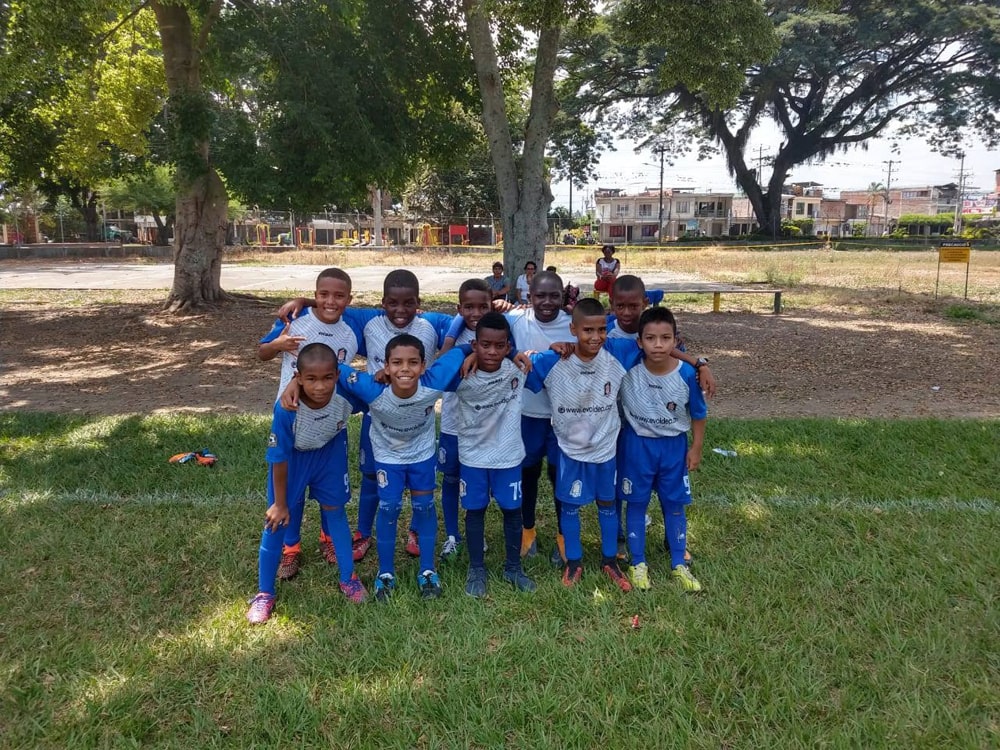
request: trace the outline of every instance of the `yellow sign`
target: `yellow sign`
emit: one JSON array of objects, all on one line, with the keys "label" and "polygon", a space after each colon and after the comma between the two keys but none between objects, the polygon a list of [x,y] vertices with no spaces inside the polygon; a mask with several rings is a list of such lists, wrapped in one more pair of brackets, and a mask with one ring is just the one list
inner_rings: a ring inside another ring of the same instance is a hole
[{"label": "yellow sign", "polygon": [[967,245],[966,247],[943,247],[939,248],[939,263],[964,263],[968,264],[970,260],[970,249]]}]

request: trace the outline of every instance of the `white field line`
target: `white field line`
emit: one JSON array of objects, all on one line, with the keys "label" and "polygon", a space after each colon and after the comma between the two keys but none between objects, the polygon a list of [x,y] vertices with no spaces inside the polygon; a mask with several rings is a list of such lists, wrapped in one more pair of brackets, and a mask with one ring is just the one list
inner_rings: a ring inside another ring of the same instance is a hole
[{"label": "white field line", "polygon": [[[787,496],[765,497],[754,495],[729,496],[698,493],[695,497],[694,506],[703,505],[725,508],[767,507],[772,508],[839,510],[854,511],[928,513],[943,512],[961,512],[993,515],[1000,514],[1000,500],[987,498],[974,498],[970,499],[905,497],[888,499],[870,498],[823,498],[807,496]],[[214,494],[207,496],[194,496],[178,493],[146,492],[127,495],[82,489],[65,492],[46,491],[40,492],[0,492],[0,506],[21,506],[45,502],[111,504],[214,506],[232,504],[260,506],[266,502],[263,492],[247,494]]]}]

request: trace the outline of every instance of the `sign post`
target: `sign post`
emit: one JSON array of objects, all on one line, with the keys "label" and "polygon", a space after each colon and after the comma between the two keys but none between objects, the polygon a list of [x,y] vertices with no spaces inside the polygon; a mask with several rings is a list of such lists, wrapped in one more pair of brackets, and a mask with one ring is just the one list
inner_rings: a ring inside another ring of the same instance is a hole
[{"label": "sign post", "polygon": [[938,295],[941,263],[964,263],[966,266],[964,298],[968,299],[968,287],[971,247],[969,240],[942,240],[939,245],[937,275],[935,287],[935,300]]}]

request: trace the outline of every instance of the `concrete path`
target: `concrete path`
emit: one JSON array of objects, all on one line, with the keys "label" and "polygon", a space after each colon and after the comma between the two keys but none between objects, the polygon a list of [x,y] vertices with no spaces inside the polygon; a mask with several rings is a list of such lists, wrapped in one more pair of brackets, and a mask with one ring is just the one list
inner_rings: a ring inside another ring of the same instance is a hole
[{"label": "concrete path", "polygon": [[[170,289],[173,278],[173,266],[169,264],[21,262],[0,261],[0,289]],[[227,291],[306,290],[314,288],[316,276],[321,268],[315,265],[252,266],[240,264],[223,264],[222,285]],[[455,293],[462,282],[474,274],[469,271],[445,266],[411,267],[419,279],[422,293]],[[364,266],[344,269],[352,276],[354,291],[381,292],[383,280],[390,266]],[[673,284],[689,287],[700,280],[695,275],[665,272],[643,272],[642,276],[648,287],[666,288]],[[590,282],[591,270],[568,271],[564,278],[588,290],[592,289]],[[489,269],[484,269],[482,276],[486,276]]]}]

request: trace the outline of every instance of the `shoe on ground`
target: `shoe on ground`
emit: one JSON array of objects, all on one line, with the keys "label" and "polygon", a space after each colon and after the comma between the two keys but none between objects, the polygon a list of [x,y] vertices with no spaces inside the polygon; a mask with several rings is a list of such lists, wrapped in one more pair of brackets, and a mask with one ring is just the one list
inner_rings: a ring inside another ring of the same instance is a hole
[{"label": "shoe on ground", "polygon": [[319,543],[319,549],[321,555],[328,565],[336,565],[337,562],[335,550],[331,539],[327,538],[328,539],[321,539]]},{"label": "shoe on ground", "polygon": [[566,564],[565,543],[564,536],[561,534],[557,534],[556,539],[556,543],[549,561],[553,567],[561,567]]},{"label": "shoe on ground", "polygon": [[269,619],[274,608],[276,599],[275,595],[263,592],[260,592],[250,600],[250,606],[247,612],[246,617],[249,623],[254,625],[266,623]]},{"label": "shoe on ground", "polygon": [[624,562],[628,561],[630,556],[627,539],[619,539],[617,543],[617,559]]},{"label": "shoe on ground", "polygon": [[444,542],[440,554],[440,559],[442,563],[449,563],[454,562],[459,558],[461,542],[453,536],[448,536]]},{"label": "shoe on ground", "polygon": [[537,586],[534,580],[527,576],[521,568],[518,567],[513,569],[505,569],[503,573],[504,580],[511,584],[516,590],[526,593],[533,593],[537,590]]},{"label": "shoe on ground", "polygon": [[680,582],[685,591],[692,593],[696,593],[702,591],[702,586],[698,580],[694,577],[687,566],[683,565],[677,565],[672,572],[672,576]]},{"label": "shoe on ground", "polygon": [[632,586],[636,589],[642,591],[647,591],[651,589],[651,584],[649,578],[647,564],[643,562],[629,567],[629,576]]},{"label": "shoe on ground", "polygon": [[301,551],[297,549],[291,550],[283,551],[277,573],[278,580],[287,581],[293,579],[300,572],[301,564]]},{"label": "shoe on ground", "polygon": [[355,572],[348,582],[340,582],[339,585],[341,591],[347,599],[354,603],[364,603],[368,597],[368,593],[366,589],[359,579]]},{"label": "shoe on ground", "polygon": [[617,587],[624,592],[628,592],[632,590],[632,585],[621,570],[616,560],[602,565],[602,570]]},{"label": "shoe on ground", "polygon": [[390,573],[383,573],[376,578],[375,583],[375,591],[374,595],[377,602],[384,603],[389,601],[396,586],[395,576]]},{"label": "shoe on ground", "polygon": [[577,565],[573,570],[568,563],[564,569],[562,580],[563,585],[567,587],[572,587],[579,583],[582,577],[582,565]]},{"label": "shoe on ground", "polygon": [[421,598],[426,599],[435,599],[441,597],[442,589],[438,574],[432,570],[426,570],[418,575],[417,580],[420,591]]},{"label": "shoe on ground", "polygon": [[413,529],[407,531],[407,539],[405,547],[406,553],[414,557],[419,557],[420,553],[420,549],[417,534]]},{"label": "shoe on ground", "polygon": [[355,531],[352,540],[352,556],[355,563],[363,559],[373,544],[372,536],[363,537],[359,531]]},{"label": "shoe on ground", "polygon": [[468,596],[479,599],[486,597],[488,589],[487,580],[487,570],[483,567],[469,567],[465,588],[465,592]]},{"label": "shoe on ground", "polygon": [[535,528],[522,530],[522,538],[520,552],[521,558],[529,557],[533,557],[537,555],[537,533]]}]

